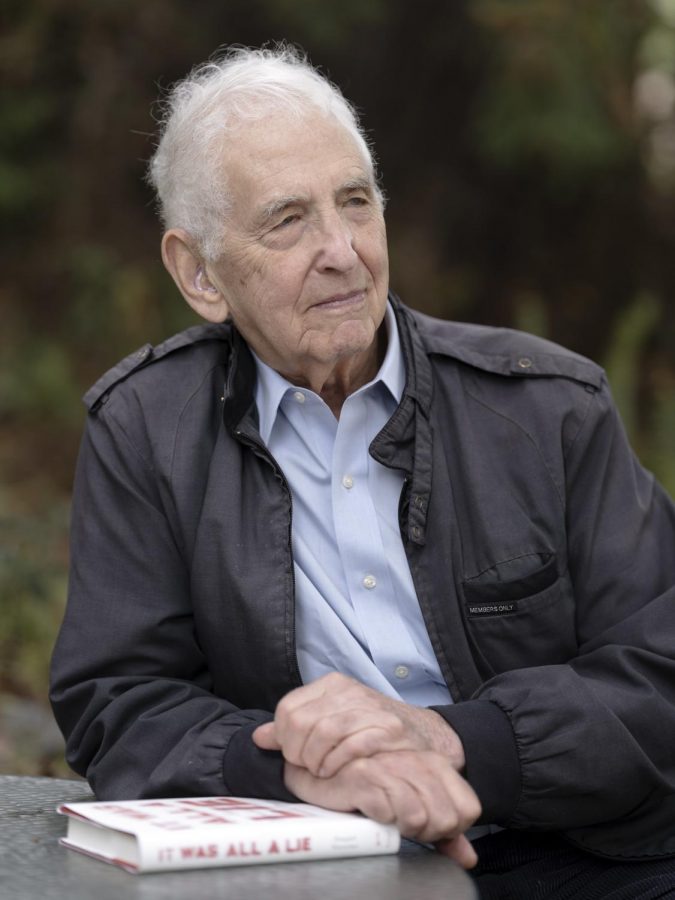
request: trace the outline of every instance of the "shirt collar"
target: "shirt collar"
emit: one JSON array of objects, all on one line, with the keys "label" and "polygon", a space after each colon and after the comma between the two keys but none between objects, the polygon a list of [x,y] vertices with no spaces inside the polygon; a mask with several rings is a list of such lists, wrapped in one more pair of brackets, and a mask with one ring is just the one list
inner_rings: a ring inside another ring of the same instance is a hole
[{"label": "shirt collar", "polygon": [[[294,391],[298,388],[261,360],[255,353],[251,351],[256,364],[257,378],[255,397],[259,420],[259,431],[264,442],[268,443],[281,403],[287,391]],[[377,374],[372,381],[361,387],[357,393],[363,392],[381,382],[388,390],[396,404],[400,402],[405,385],[406,375],[398,328],[391,304],[387,302],[384,319],[387,336],[387,347],[384,359]]]}]

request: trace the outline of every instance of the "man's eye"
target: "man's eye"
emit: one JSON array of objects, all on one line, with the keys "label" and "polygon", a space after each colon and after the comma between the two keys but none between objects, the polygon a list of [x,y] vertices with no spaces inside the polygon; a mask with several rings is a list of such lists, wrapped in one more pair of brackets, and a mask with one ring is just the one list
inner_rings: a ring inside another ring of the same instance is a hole
[{"label": "man's eye", "polygon": [[295,223],[300,218],[298,214],[290,214],[285,217],[278,223],[274,227],[275,230],[285,228]]},{"label": "man's eye", "polygon": [[360,195],[356,195],[351,197],[347,200],[347,205],[352,206],[364,206],[368,204],[368,198]]}]

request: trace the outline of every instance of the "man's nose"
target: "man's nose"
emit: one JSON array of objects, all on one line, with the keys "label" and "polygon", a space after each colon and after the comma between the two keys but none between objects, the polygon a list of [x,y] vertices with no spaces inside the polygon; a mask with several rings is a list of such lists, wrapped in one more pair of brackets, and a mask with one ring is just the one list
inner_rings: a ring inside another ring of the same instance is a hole
[{"label": "man's nose", "polygon": [[351,226],[336,211],[320,223],[318,231],[318,253],[317,264],[320,269],[327,270],[345,271],[353,267],[358,258],[354,245],[354,236]]}]

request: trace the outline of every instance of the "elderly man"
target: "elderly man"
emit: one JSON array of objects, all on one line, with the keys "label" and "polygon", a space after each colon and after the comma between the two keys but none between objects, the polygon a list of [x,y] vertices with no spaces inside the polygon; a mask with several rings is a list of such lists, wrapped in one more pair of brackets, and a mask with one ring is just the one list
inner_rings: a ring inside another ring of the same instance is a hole
[{"label": "elderly man", "polygon": [[[84,397],[89,413],[74,492],[70,596],[53,663],[52,699],[71,763],[102,799],[226,793],[305,800],[337,809],[358,809],[440,849],[469,868],[477,858],[465,832],[476,823],[482,871],[518,859],[527,873],[547,859],[607,878],[614,869],[583,853],[642,861],[675,853],[675,661],[674,656],[675,508],[629,451],[600,368],[558,346],[515,332],[442,322],[408,310],[389,290],[383,203],[368,146],[345,99],[296,53],[236,50],[196,71],[172,91],[151,172],[165,222],[162,259],[188,304],[209,323],[134,354],[105,375]],[[656,864],[659,879],[674,870],[669,861],[628,866],[632,873]],[[513,896],[527,897],[528,874]]]}]

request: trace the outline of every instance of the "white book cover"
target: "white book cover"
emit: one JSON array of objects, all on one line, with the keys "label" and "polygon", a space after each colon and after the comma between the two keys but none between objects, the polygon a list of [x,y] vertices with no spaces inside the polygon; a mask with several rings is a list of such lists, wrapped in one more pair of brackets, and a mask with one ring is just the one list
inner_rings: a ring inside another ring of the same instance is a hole
[{"label": "white book cover", "polygon": [[255,864],[397,853],[400,846],[400,834],[394,825],[382,825],[357,813],[340,813],[308,804],[235,797],[197,797],[131,801],[61,804],[56,811],[68,817],[67,835],[59,841],[65,846],[135,873],[192,868]]}]

